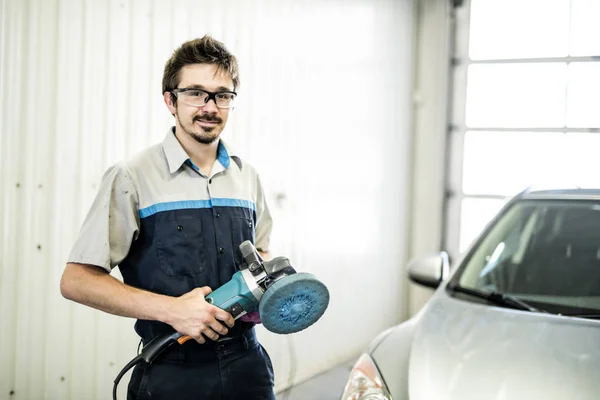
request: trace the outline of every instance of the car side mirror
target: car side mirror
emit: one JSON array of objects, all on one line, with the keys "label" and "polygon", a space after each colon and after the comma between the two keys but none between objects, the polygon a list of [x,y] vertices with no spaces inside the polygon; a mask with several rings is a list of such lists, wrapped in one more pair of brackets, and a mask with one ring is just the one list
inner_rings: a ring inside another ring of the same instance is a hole
[{"label": "car side mirror", "polygon": [[408,265],[408,276],[411,281],[418,284],[435,289],[448,277],[450,272],[449,257],[447,253],[443,251],[439,253],[426,255],[417,257],[411,260]]}]

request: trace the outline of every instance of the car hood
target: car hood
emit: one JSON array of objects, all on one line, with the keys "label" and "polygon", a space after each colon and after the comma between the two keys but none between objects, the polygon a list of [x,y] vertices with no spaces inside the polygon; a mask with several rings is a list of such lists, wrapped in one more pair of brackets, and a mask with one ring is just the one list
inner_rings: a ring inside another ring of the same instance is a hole
[{"label": "car hood", "polygon": [[453,298],[439,290],[422,311],[414,318],[390,331],[371,351],[372,355],[392,393],[394,400],[460,400],[579,399],[600,399],[600,321],[588,320],[533,313],[473,303]]}]

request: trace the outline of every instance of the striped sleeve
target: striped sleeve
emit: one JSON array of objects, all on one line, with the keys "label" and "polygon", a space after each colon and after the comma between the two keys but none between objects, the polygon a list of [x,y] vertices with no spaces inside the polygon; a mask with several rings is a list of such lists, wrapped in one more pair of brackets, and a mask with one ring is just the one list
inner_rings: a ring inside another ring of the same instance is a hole
[{"label": "striped sleeve", "polygon": [[273,223],[272,219],[266,200],[261,182],[259,177],[257,174],[257,190],[256,213],[257,218],[256,229],[255,247],[260,251],[265,252],[269,251],[270,240]]},{"label": "striped sleeve", "polygon": [[93,265],[101,267],[109,272],[126,257],[133,241],[137,238],[140,227],[137,192],[127,169],[124,165],[118,164],[109,168],[103,176],[98,193],[83,223],[78,237],[69,255],[68,262]]}]

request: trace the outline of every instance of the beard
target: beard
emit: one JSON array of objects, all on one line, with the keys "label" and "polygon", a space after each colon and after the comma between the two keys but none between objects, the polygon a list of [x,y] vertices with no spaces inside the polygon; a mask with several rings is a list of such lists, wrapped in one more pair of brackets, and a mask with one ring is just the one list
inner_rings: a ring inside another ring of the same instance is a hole
[{"label": "beard", "polygon": [[[223,120],[215,114],[204,113],[204,114],[194,116],[191,124],[183,124],[178,115],[177,117],[183,130],[183,131],[199,143],[208,145],[218,139],[223,129]],[[216,124],[212,126],[197,126],[196,121],[208,122],[212,122]]]}]

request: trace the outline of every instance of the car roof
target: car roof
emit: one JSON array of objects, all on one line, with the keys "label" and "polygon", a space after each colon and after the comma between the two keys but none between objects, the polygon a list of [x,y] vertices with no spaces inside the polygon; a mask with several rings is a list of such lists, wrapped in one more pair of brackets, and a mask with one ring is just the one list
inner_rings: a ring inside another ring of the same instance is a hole
[{"label": "car roof", "polygon": [[561,199],[584,200],[600,200],[600,188],[576,188],[554,189],[541,189],[529,188],[517,195],[517,199],[530,200],[528,199],[544,200]]}]

